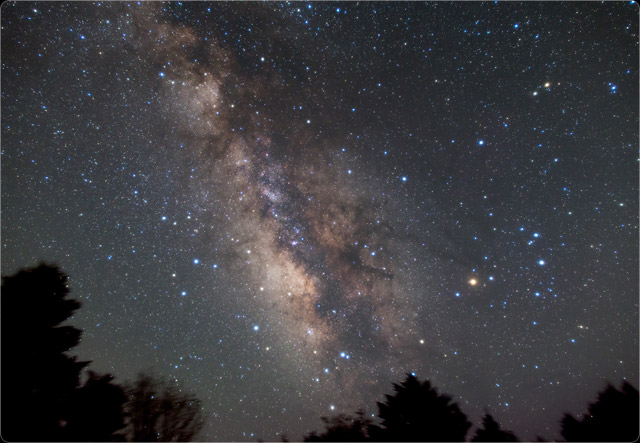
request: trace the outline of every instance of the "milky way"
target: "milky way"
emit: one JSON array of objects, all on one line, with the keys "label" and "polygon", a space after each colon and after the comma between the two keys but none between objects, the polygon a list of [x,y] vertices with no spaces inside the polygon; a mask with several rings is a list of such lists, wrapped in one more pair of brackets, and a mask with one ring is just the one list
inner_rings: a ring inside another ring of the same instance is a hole
[{"label": "milky way", "polygon": [[2,275],[43,260],[57,263],[70,275],[73,293],[84,305],[71,322],[85,331],[78,355],[124,382],[140,371],[153,370],[174,379],[203,399],[207,420],[205,440],[297,439],[321,425],[319,416],[362,409],[375,420],[375,403],[410,371],[453,396],[475,424],[486,409],[522,438],[556,438],[562,411],[579,413],[605,382],[638,379],[638,172],[638,29],[636,4],[462,3],[51,3],[4,3],[2,18]]},{"label": "milky way", "polygon": [[[403,343],[416,342],[416,331],[411,320],[401,316],[407,307],[403,295],[393,283],[394,272],[391,228],[375,219],[375,198],[368,192],[357,192],[355,184],[330,167],[341,158],[331,159],[331,150],[316,141],[288,140],[285,148],[270,138],[274,124],[261,116],[254,103],[267,87],[260,78],[244,77],[233,71],[233,59],[214,43],[198,43],[191,28],[158,24],[160,9],[156,4],[134,12],[135,29],[132,33],[137,50],[154,53],[153,60],[165,60],[158,75],[164,80],[162,93],[177,109],[167,109],[168,114],[188,115],[178,122],[177,130],[190,138],[189,149],[197,151],[205,174],[210,174],[210,179],[198,184],[205,190],[214,189],[226,196],[227,202],[204,207],[213,210],[223,207],[225,213],[215,221],[227,234],[231,252],[224,264],[245,278],[244,296],[263,308],[268,318],[277,319],[271,327],[286,347],[296,348],[291,357],[293,366],[302,359],[320,375],[322,368],[336,366],[340,358],[350,358],[355,350],[360,364],[369,367],[376,365],[381,351],[389,355],[382,365],[401,358],[394,350]],[[191,59],[195,51],[208,63],[205,68]],[[160,40],[162,51],[148,51]],[[345,374],[343,382],[356,383]]]}]

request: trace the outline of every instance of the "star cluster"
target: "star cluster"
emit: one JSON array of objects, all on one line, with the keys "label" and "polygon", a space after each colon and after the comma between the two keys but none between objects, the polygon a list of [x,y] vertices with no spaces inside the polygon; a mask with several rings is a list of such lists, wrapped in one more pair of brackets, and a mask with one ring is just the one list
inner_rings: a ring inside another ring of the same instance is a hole
[{"label": "star cluster", "polygon": [[203,400],[208,420],[204,435],[207,440],[297,439],[320,426],[319,416],[365,408],[375,414],[375,402],[409,371],[452,394],[476,424],[485,409],[523,438],[557,437],[562,411],[580,412],[606,380],[638,380],[638,6],[634,2],[596,3],[289,2],[273,3],[191,2],[4,3],[2,20],[2,275],[43,260],[60,264],[83,307],[71,321],[85,331],[78,355],[123,381],[151,368],[185,384]]}]

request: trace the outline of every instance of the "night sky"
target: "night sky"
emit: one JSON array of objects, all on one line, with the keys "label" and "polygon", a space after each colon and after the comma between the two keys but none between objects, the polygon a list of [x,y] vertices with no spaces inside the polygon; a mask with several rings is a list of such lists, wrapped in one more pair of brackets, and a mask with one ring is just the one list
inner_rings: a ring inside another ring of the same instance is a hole
[{"label": "night sky", "polygon": [[562,412],[582,413],[608,380],[617,386],[625,378],[638,385],[638,5],[631,2],[579,3],[334,3],[103,3],[17,2],[2,6],[2,275],[45,261],[58,264],[69,275],[72,295],[84,304],[70,322],[85,331],[77,354],[122,383],[149,369],[173,378],[202,399],[208,421],[202,437],[208,440],[300,439],[305,432],[322,427],[319,417],[365,408],[368,416],[377,412],[375,403],[410,371],[453,396],[475,425],[486,410],[521,438],[557,438]]}]

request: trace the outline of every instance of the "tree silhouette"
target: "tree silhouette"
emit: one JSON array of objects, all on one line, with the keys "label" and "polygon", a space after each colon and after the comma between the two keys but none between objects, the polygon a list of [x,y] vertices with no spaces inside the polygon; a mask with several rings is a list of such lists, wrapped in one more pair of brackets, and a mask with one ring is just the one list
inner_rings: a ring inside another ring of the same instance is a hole
[{"label": "tree silhouette", "polygon": [[369,430],[372,426],[371,419],[364,417],[364,410],[359,410],[354,417],[346,414],[340,414],[331,418],[321,417],[321,419],[325,425],[326,431],[320,435],[315,432],[305,435],[304,440],[310,442],[330,441],[332,442],[341,441],[345,442],[350,441],[365,441],[369,440]]},{"label": "tree silhouette", "polygon": [[127,392],[129,401],[126,406],[129,421],[126,433],[128,441],[144,441],[148,442],[163,441],[193,441],[202,428],[204,424],[200,400],[191,394],[182,392],[182,390],[164,379],[148,375],[140,374]]},{"label": "tree silhouette", "polygon": [[621,391],[609,384],[599,394],[596,402],[589,404],[588,413],[583,415],[581,420],[576,419],[566,412],[561,421],[562,429],[562,436],[568,441],[637,441],[639,434],[639,392],[632,385],[625,381],[622,385]]},{"label": "tree silhouette", "polygon": [[463,441],[471,424],[450,396],[438,393],[428,381],[420,382],[414,375],[408,375],[401,384],[393,384],[395,393],[391,395],[386,395],[386,402],[377,402],[381,426],[376,425],[364,416],[364,411],[359,410],[355,416],[341,414],[331,418],[321,417],[327,429],[321,434],[313,432],[305,436],[304,441]]},{"label": "tree silhouette", "polygon": [[119,386],[112,383],[113,377],[109,375],[98,375],[89,370],[89,378],[81,388],[75,390],[70,400],[73,406],[69,414],[67,429],[67,439],[71,441],[124,441],[124,435],[113,432],[121,429],[125,426],[123,408],[126,401],[125,391]]},{"label": "tree silhouette", "polygon": [[474,442],[516,442],[518,441],[515,435],[510,431],[500,429],[500,426],[490,414],[486,414],[483,418],[483,428],[476,430],[476,433],[472,440]]},{"label": "tree silhouette", "polygon": [[[2,438],[11,441],[110,440],[121,425],[122,405],[121,389],[104,378],[97,378],[93,373],[84,387],[80,387],[80,373],[90,362],[82,362],[65,353],[80,342],[81,330],[71,326],[59,326],[81,306],[79,302],[69,298],[68,278],[57,266],[41,264],[36,267],[22,270],[11,276],[3,277],[1,298],[2,316],[1,337],[2,351]],[[88,421],[101,419],[104,415],[110,418],[99,426],[87,427]],[[89,400],[88,395],[101,395]]]},{"label": "tree silhouette", "polygon": [[377,403],[382,426],[378,429],[372,428],[372,438],[376,440],[389,441],[464,441],[467,432],[471,424],[450,396],[438,393],[428,380],[421,382],[413,375],[408,375],[402,383],[393,385],[395,393],[391,395],[386,395],[386,401]]}]

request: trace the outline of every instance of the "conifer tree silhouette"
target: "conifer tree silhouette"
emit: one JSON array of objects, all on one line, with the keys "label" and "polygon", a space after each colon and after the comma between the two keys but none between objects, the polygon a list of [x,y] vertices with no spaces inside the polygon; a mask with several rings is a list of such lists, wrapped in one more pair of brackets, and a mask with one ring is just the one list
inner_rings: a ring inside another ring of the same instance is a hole
[{"label": "conifer tree silhouette", "polygon": [[[93,373],[85,386],[80,387],[80,373],[89,364],[65,353],[79,343],[81,331],[73,326],[59,326],[81,306],[79,302],[69,298],[68,277],[56,266],[43,263],[36,267],[22,270],[11,276],[3,277],[1,297],[2,317],[2,370],[1,377],[2,397],[1,436],[8,441],[34,441],[109,440],[118,438],[113,434],[122,424],[122,404],[124,400],[121,388],[110,383],[110,379],[98,378]],[[110,417],[98,426],[87,426],[88,422],[100,420],[105,417]],[[99,398],[92,397],[101,393]]]},{"label": "conifer tree silhouette", "polygon": [[464,441],[467,432],[471,425],[465,414],[461,412],[457,404],[447,394],[439,394],[429,381],[420,382],[415,376],[409,374],[401,384],[393,384],[395,393],[391,395],[386,395],[386,401],[377,403],[381,425],[376,425],[364,415],[364,411],[360,410],[355,416],[341,414],[332,418],[321,417],[327,430],[321,434],[313,432],[305,436],[305,441],[460,441]]},{"label": "conifer tree silhouette", "polygon": [[70,400],[73,407],[69,410],[66,438],[70,441],[124,441],[124,434],[115,434],[113,432],[121,429],[125,426],[123,407],[126,401],[125,391],[119,386],[112,383],[113,377],[109,375],[99,375],[89,370],[89,377],[82,387],[75,390]]},{"label": "conifer tree silhouette", "polygon": [[562,428],[561,432],[563,437],[568,441],[637,441],[639,436],[639,416],[640,412],[639,403],[639,392],[632,385],[625,381],[622,385],[621,390],[618,390],[609,383],[598,395],[596,402],[589,404],[588,413],[584,414],[580,421],[566,412],[561,421]]},{"label": "conifer tree silhouette", "polygon": [[472,440],[474,442],[517,442],[518,440],[512,432],[500,429],[500,426],[490,414],[486,414],[483,418],[483,428],[476,430],[476,433]]},{"label": "conifer tree silhouette", "polygon": [[450,396],[438,393],[428,380],[421,382],[414,376],[409,374],[402,383],[393,385],[395,393],[391,395],[386,395],[386,401],[377,403],[379,410],[378,416],[381,420],[381,427],[377,429],[372,429],[372,438],[376,440],[391,441],[464,441],[467,432],[471,425],[467,418]]}]

